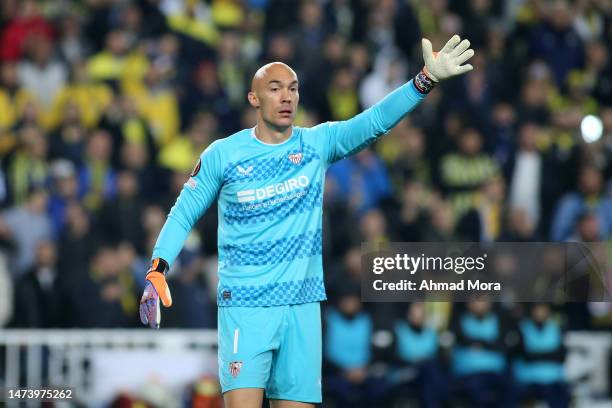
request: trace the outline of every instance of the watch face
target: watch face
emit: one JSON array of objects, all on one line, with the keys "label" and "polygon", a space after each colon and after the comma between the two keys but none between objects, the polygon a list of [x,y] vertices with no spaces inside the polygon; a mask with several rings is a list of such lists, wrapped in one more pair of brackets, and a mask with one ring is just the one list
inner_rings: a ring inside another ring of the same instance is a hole
[{"label": "watch face", "polygon": [[433,88],[435,84],[425,73],[421,71],[414,79],[413,83],[419,92],[425,94],[430,92]]}]

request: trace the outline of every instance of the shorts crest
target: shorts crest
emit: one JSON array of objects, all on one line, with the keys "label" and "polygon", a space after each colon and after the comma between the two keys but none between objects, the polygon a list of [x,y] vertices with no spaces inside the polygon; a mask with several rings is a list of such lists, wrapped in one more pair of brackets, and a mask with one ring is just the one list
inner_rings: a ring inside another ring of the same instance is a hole
[{"label": "shorts crest", "polygon": [[243,362],[241,361],[237,361],[235,362],[230,362],[229,365],[229,369],[232,376],[232,377],[236,378],[239,374],[243,365]]}]

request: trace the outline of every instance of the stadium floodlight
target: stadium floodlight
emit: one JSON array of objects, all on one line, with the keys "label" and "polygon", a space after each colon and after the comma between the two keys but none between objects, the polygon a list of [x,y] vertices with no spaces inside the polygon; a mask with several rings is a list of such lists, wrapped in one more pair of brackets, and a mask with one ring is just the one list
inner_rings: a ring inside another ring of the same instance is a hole
[{"label": "stadium floodlight", "polygon": [[592,115],[587,115],[582,119],[580,128],[583,140],[587,143],[593,143],[598,141],[602,137],[603,131],[603,124],[601,120],[598,116]]}]

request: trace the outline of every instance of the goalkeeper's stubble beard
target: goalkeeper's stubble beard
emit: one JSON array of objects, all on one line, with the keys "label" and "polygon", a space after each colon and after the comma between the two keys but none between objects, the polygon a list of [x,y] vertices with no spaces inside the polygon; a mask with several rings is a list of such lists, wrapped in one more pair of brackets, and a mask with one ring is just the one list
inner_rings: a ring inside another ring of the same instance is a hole
[{"label": "goalkeeper's stubble beard", "polygon": [[258,123],[262,123],[268,128],[276,131],[283,132],[292,126],[294,122],[298,105],[298,95],[292,97],[290,103],[286,100],[282,102],[280,97],[269,96],[264,90],[263,95],[258,92],[258,97],[260,104],[257,108]]}]

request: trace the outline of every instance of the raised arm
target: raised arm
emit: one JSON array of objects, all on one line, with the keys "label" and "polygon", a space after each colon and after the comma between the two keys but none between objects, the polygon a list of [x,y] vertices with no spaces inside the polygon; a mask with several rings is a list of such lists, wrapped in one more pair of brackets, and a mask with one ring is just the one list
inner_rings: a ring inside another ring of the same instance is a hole
[{"label": "raised arm", "polygon": [[425,62],[423,70],[412,80],[392,92],[376,104],[349,120],[337,122],[331,122],[321,125],[327,128],[326,150],[327,159],[330,163],[354,154],[373,142],[380,136],[387,133],[403,118],[418,105],[438,82],[453,76],[462,74],[473,69],[470,64],[462,65],[475,54],[469,47],[471,43],[467,40],[461,41],[460,36],[454,35],[439,52],[433,52],[431,42],[426,39],[422,40],[423,57]]}]

